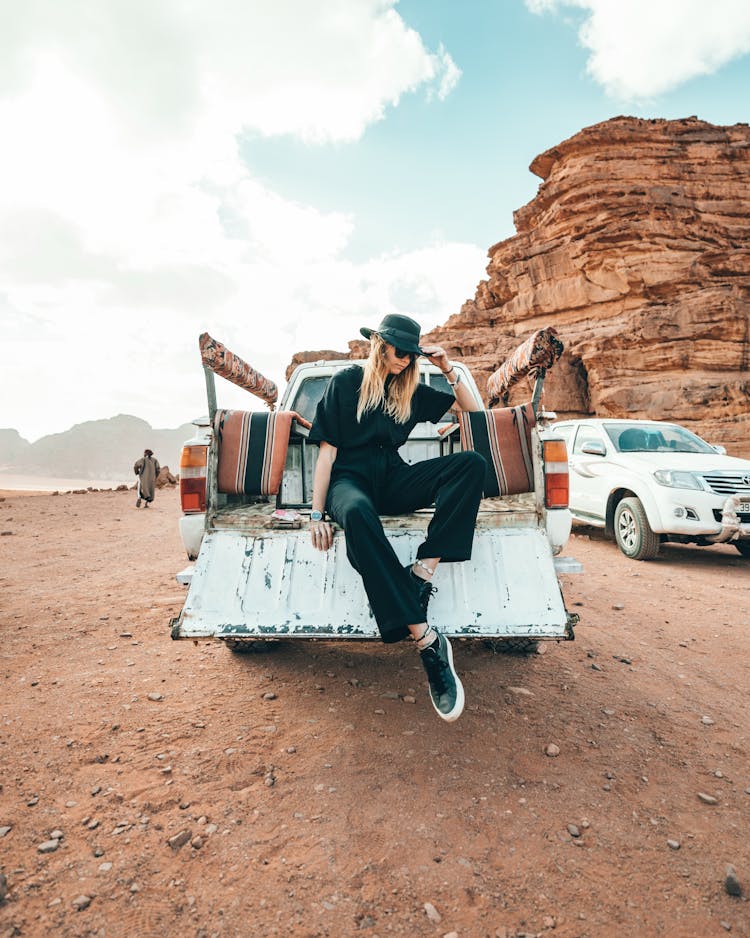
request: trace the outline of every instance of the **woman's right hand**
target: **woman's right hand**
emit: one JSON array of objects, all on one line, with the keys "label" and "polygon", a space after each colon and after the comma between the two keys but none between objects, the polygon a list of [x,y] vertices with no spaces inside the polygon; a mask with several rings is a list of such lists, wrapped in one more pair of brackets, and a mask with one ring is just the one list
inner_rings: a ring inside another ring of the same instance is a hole
[{"label": "woman's right hand", "polygon": [[333,540],[333,529],[330,523],[323,521],[310,521],[311,541],[313,546],[317,549],[326,551],[332,546]]}]

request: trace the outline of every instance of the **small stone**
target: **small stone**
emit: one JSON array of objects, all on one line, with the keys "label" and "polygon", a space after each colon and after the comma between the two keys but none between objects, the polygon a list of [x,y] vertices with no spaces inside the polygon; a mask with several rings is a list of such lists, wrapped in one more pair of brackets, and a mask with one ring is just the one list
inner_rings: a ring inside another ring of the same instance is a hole
[{"label": "small stone", "polygon": [[376,708],[373,712],[378,715],[384,715],[385,711],[384,710],[380,708]]},{"label": "small stone", "polygon": [[109,872],[113,866],[113,862],[104,862],[99,865],[99,871],[104,872]]},{"label": "small stone", "polygon": [[91,789],[91,796],[95,796],[102,791],[101,786],[97,785]]},{"label": "small stone", "polygon": [[40,844],[37,848],[39,853],[46,854],[51,853],[57,850],[59,846],[59,841],[56,839],[52,839],[47,841]]},{"label": "small stone", "polygon": [[159,693],[155,692],[150,692],[147,696],[148,700],[153,701],[160,701],[164,699],[163,695]]},{"label": "small stone", "polygon": [[197,836],[192,839],[191,844],[192,847],[197,850],[202,848],[204,842],[202,837]]},{"label": "small stone", "polygon": [[701,718],[701,724],[708,726],[714,725],[715,721],[711,717],[707,715],[703,715]]},{"label": "small stone", "polygon": [[72,903],[73,907],[77,911],[82,911],[88,908],[92,902],[92,898],[86,895],[80,895],[74,899]]},{"label": "small stone", "polygon": [[667,842],[668,847],[673,850],[679,850],[681,846],[680,842],[676,840],[672,839],[668,839]]},{"label": "small stone", "polygon": [[95,858],[99,858],[104,855],[104,850],[100,847],[96,847],[93,851],[93,855]]},{"label": "small stone", "polygon": [[278,698],[277,697],[276,693],[272,692],[267,692],[262,695],[262,699],[267,700],[275,700]]},{"label": "small stone", "polygon": [[528,689],[524,687],[520,686],[507,686],[507,691],[512,694],[519,696],[534,696],[532,692]]},{"label": "small stone", "polygon": [[598,672],[602,672],[604,669],[599,665],[595,662],[594,661],[591,665],[591,669]]},{"label": "small stone", "polygon": [[726,930],[727,931],[731,931],[732,927],[730,923],[723,920],[720,921],[720,926]]},{"label": "small stone", "polygon": [[444,938],[459,938],[458,932],[454,931],[450,931],[452,932],[447,933],[442,937]]},{"label": "small stone", "polygon": [[267,774],[264,779],[264,782],[267,787],[274,787],[276,779],[272,774]]},{"label": "small stone", "polygon": [[553,743],[551,743],[546,746],[545,753],[548,757],[555,757],[559,756],[561,751],[559,746]]},{"label": "small stone", "polygon": [[417,703],[416,702],[416,698],[414,696],[410,695],[406,695],[402,698],[404,703],[413,704]]},{"label": "small stone", "polygon": [[133,883],[130,888],[130,892],[134,894],[140,891],[140,887],[135,883]]},{"label": "small stone", "polygon": [[89,830],[95,830],[99,825],[99,820],[95,819],[90,819],[86,825]]},{"label": "small stone", "polygon": [[0,838],[2,838],[6,836],[12,829],[12,825],[6,825],[8,826],[4,826],[0,827]]},{"label": "small stone", "polygon": [[60,830],[56,829],[50,833],[50,839],[58,840],[62,840],[64,837],[64,833]]},{"label": "small stone", "polygon": [[579,828],[574,824],[568,824],[567,827],[568,833],[574,838],[578,838],[581,836]]},{"label": "small stone", "polygon": [[725,885],[725,889],[728,895],[738,897],[742,897],[742,888],[737,876],[735,868],[731,865],[726,865]]},{"label": "small stone", "polygon": [[39,797],[38,795],[34,795],[26,802],[27,806],[32,807],[30,806],[35,806],[39,801]]},{"label": "small stone", "polygon": [[428,918],[432,923],[436,924],[441,923],[442,917],[433,904],[427,901],[424,905],[424,910]]},{"label": "small stone", "polygon": [[205,833],[209,836],[213,834],[218,830],[218,826],[214,823],[210,823],[206,825]]},{"label": "small stone", "polygon": [[616,604],[612,604],[612,609],[617,611],[621,611],[625,608],[624,604],[618,603],[614,603]]},{"label": "small stone", "polygon": [[385,699],[398,700],[400,699],[400,695],[394,691],[384,691],[380,696]]},{"label": "small stone", "polygon": [[718,804],[718,799],[713,796],[703,792],[698,792],[698,797],[700,801],[706,804],[710,805],[714,805]]},{"label": "small stone", "polygon": [[173,850],[177,850],[187,843],[191,838],[191,831],[186,828],[168,839],[168,844]]},{"label": "small stone", "polygon": [[551,916],[544,916],[542,924],[545,929],[554,929],[556,926],[556,920]]}]

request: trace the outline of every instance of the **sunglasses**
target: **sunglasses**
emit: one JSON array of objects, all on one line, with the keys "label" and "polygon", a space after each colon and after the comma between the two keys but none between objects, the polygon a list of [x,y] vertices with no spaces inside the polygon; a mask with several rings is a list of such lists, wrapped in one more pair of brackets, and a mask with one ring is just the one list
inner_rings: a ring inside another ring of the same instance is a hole
[{"label": "sunglasses", "polygon": [[417,357],[417,353],[409,351],[394,347],[394,355],[399,359],[403,359],[408,358],[412,363]]}]

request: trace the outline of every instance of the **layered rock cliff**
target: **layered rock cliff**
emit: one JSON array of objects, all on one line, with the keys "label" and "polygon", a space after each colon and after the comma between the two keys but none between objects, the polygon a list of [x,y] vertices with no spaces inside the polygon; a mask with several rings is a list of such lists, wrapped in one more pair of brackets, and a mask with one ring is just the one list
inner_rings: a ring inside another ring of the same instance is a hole
[{"label": "layered rock cliff", "polygon": [[[543,180],[535,198],[513,215],[518,234],[490,248],[487,277],[455,316],[425,337],[470,365],[483,392],[490,375],[525,337],[541,326],[555,325],[567,349],[547,380],[543,404],[561,417],[591,415],[675,420],[737,455],[750,455],[750,129],[746,124],[720,128],[694,118],[670,121],[618,117],[586,129],[537,157],[529,168]],[[367,343],[353,339],[346,357],[364,357]],[[336,356],[341,353],[314,352],[295,355],[295,361]],[[530,395],[523,381],[513,389],[511,404]]]},{"label": "layered rock cliff", "polygon": [[[514,214],[517,234],[489,249],[488,279],[479,284],[474,299],[427,337],[470,364],[481,386],[521,340],[542,325],[555,325],[567,349],[547,380],[544,403],[561,417],[592,415],[676,420],[733,453],[750,457],[750,128],[744,124],[720,128],[693,118],[671,121],[619,117],[588,128],[536,158],[529,168],[543,180],[535,199]],[[511,403],[530,394],[523,384],[514,389]]]}]

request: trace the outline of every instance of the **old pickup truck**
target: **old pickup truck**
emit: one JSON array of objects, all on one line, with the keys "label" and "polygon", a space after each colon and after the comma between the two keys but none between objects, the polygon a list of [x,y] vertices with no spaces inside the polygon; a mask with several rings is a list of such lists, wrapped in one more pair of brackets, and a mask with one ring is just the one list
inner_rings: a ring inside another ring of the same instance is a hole
[{"label": "old pickup truck", "polygon": [[[180,466],[181,534],[188,556],[195,564],[177,576],[189,588],[182,611],[170,624],[173,639],[220,639],[236,652],[291,639],[373,640],[380,637],[360,579],[347,560],[343,531],[336,529],[332,548],[324,554],[311,546],[308,524],[317,447],[307,441],[310,422],[328,381],[337,369],[353,365],[351,360],[303,363],[292,373],[277,412],[224,411],[216,406],[215,372],[273,402],[276,387],[205,333],[200,342],[208,394],[208,416],[195,421],[195,435],[183,447]],[[536,424],[544,418],[539,406],[545,367],[533,361],[541,342],[535,333],[521,358],[537,377],[532,401],[523,407],[481,411],[471,417],[482,422],[492,414],[521,429],[502,438],[493,457],[501,472],[508,448],[521,447],[527,472],[521,481],[506,478],[500,486],[487,485],[477,521],[472,560],[459,564],[441,564],[435,575],[436,594],[430,606],[430,620],[451,638],[486,640],[502,648],[528,649],[541,640],[572,639],[576,616],[566,611],[558,574],[580,572],[578,562],[560,555],[570,535],[567,457],[563,440],[540,439]],[[418,424],[399,452],[409,463],[471,445],[472,433],[466,416],[448,412],[438,424]],[[409,515],[382,518],[389,539],[403,564],[414,557],[432,510],[421,510]],[[442,389],[446,379],[433,365],[420,364],[421,381]],[[457,361],[455,367],[481,407],[485,407],[468,368]]]}]

